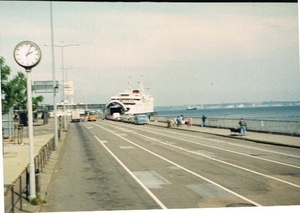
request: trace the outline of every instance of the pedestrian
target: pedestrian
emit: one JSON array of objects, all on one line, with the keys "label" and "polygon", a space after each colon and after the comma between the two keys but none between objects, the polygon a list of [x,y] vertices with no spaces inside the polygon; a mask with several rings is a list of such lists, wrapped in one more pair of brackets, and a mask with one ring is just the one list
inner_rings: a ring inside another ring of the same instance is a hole
[{"label": "pedestrian", "polygon": [[181,117],[177,116],[176,123],[178,127],[180,126],[181,122],[180,118]]},{"label": "pedestrian", "polygon": [[191,127],[192,125],[192,117],[189,117],[187,123],[188,121],[188,126]]},{"label": "pedestrian", "polygon": [[185,124],[185,120],[183,115],[180,116],[180,121],[181,125],[184,125]]},{"label": "pedestrian", "polygon": [[239,122],[240,128],[240,132],[242,136],[245,136],[246,134],[246,129],[247,125],[245,120],[242,118],[241,119]]},{"label": "pedestrian", "polygon": [[167,126],[168,128],[172,128],[174,125],[174,120],[173,119],[169,119],[167,122],[168,125]]},{"label": "pedestrian", "polygon": [[177,125],[177,117],[175,117],[173,118],[174,124],[175,125]]},{"label": "pedestrian", "polygon": [[205,124],[207,118],[204,114],[202,117],[202,123],[203,123],[202,127],[205,127],[206,126],[206,122]]}]

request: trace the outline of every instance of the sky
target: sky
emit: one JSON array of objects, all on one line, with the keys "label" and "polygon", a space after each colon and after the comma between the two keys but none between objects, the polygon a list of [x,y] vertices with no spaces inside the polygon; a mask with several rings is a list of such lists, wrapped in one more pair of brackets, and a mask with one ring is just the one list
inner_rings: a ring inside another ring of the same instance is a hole
[{"label": "sky", "polygon": [[[63,48],[63,61],[65,69],[65,79],[74,81],[74,102],[106,104],[111,97],[126,89],[130,80],[134,90],[138,86],[138,82],[143,81],[145,89],[154,97],[154,106],[187,105],[271,101],[300,101],[299,42],[298,3],[175,3],[133,2],[129,3],[119,2],[53,2],[53,37],[55,45],[64,45],[79,44],[79,46],[70,46]],[[41,62],[31,70],[32,81],[53,81],[52,59],[51,46],[51,27],[50,2],[38,1],[0,1],[0,56],[4,57],[6,63],[12,70],[14,76],[19,71],[25,72],[13,59],[13,50],[20,41],[29,40],[39,45],[42,52]],[[55,79],[62,82],[62,48],[54,47]],[[53,104],[53,93],[34,93],[33,96],[44,95],[44,104]],[[63,98],[58,95],[58,102]]]}]

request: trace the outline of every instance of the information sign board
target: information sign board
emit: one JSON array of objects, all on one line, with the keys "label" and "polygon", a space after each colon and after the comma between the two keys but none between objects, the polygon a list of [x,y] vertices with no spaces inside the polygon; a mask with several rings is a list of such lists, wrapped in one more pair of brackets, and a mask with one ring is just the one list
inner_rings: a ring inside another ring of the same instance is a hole
[{"label": "information sign board", "polygon": [[53,82],[54,81],[34,81],[34,91],[37,93],[53,93],[54,89],[55,86],[58,89],[59,82],[57,81],[56,80],[56,84],[54,87]]}]

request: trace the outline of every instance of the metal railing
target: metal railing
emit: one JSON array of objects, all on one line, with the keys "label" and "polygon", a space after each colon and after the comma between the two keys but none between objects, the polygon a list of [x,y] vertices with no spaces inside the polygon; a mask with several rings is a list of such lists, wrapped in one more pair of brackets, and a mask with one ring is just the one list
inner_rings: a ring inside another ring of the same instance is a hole
[{"label": "metal railing", "polygon": [[[265,132],[269,133],[280,134],[299,136],[300,136],[300,122],[298,121],[287,121],[265,120],[260,120],[248,119],[246,120],[247,124],[247,131]],[[206,127],[223,128],[235,128],[239,127],[239,119],[217,118],[207,118],[206,121]],[[155,120],[159,122],[167,122],[168,119],[174,119],[174,117],[168,116],[154,116],[150,118],[153,122]],[[200,126],[202,126],[202,121],[201,117],[193,117],[193,125]]]},{"label": "metal railing", "polygon": [[[22,208],[23,199],[30,200],[28,199],[29,193],[29,164],[21,173],[17,178],[15,181],[13,181],[11,185],[9,185],[5,191],[4,195],[5,211],[7,213],[14,213],[16,208],[22,211],[23,206]],[[39,193],[41,189],[40,186],[40,172],[42,172],[50,158],[51,153],[54,149],[54,141],[52,138],[49,142],[42,147],[37,155],[34,159],[34,163],[36,174],[35,179],[36,177],[36,192]]]}]

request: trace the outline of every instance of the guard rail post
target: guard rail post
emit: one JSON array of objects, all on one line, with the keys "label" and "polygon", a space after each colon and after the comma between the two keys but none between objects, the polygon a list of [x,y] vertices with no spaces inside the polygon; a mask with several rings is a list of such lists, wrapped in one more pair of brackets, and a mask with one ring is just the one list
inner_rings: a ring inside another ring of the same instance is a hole
[{"label": "guard rail post", "polygon": [[20,210],[22,210],[22,176],[21,175],[19,180],[20,182],[19,188],[20,194]]},{"label": "guard rail post", "polygon": [[10,212],[14,213],[14,186],[12,186],[11,189],[11,196],[12,210],[11,208],[12,211]]},{"label": "guard rail post", "polygon": [[59,116],[58,123],[58,138],[60,141],[61,135],[61,116]]},{"label": "guard rail post", "polygon": [[39,169],[36,169],[35,172],[35,176],[36,188],[36,192],[39,193],[40,193],[41,189],[40,182],[40,177],[41,179],[40,174],[40,173]]}]

